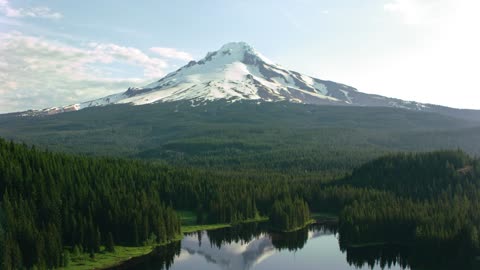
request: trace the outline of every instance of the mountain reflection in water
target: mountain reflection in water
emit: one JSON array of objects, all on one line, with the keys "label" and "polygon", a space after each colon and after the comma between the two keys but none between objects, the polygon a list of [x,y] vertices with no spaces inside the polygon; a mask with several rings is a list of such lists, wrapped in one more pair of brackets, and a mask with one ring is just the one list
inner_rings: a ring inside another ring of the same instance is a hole
[{"label": "mountain reflection in water", "polygon": [[[177,261],[181,261],[187,259],[191,256],[195,255],[199,255],[203,257],[210,263],[218,265],[220,269],[231,270],[247,270],[258,264],[283,249],[295,250],[302,247],[310,239],[316,238],[325,235],[330,235],[333,233],[322,230],[316,231],[303,230],[289,235],[290,243],[284,239],[278,235],[265,233],[261,233],[249,239],[240,239],[236,241],[228,243],[224,243],[220,246],[215,244],[215,241],[210,241],[209,232],[202,232],[196,235],[190,235],[185,237],[182,241],[182,251]],[[294,243],[300,244],[296,247]]]},{"label": "mountain reflection in water", "polygon": [[140,269],[205,270],[209,269],[228,270],[245,270],[296,269],[300,270],[327,269],[343,270],[358,269],[421,269],[425,270],[452,269],[472,270],[477,269],[475,265],[467,265],[438,250],[432,250],[432,247],[422,247],[385,245],[357,247],[347,247],[338,242],[339,237],[335,226],[317,226],[291,233],[272,233],[261,224],[252,223],[229,228],[210,231],[204,231],[186,235],[182,241],[158,248],[150,255],[133,260],[128,263],[111,269]]}]

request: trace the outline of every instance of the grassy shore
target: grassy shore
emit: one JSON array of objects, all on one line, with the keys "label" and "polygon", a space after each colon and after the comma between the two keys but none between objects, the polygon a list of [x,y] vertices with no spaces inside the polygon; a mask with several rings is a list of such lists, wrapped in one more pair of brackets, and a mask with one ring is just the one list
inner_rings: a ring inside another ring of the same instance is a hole
[{"label": "grassy shore", "polygon": [[278,232],[287,233],[293,232],[304,229],[305,228],[308,226],[316,223],[316,221],[315,219],[311,219],[304,224],[305,225],[300,226],[287,230],[281,230],[274,227],[271,227],[271,230]]},{"label": "grassy shore", "polygon": [[187,211],[178,211],[182,222],[182,228],[181,226],[182,233],[190,233],[198,231],[208,230],[212,230],[230,227],[234,225],[245,223],[259,222],[263,222],[268,221],[268,217],[257,216],[257,217],[251,219],[243,220],[237,223],[233,224],[228,223],[210,224],[206,224],[200,225],[196,224],[196,216],[193,212]]},{"label": "grassy shore", "polygon": [[146,255],[150,253],[158,246],[181,240],[183,237],[183,233],[175,238],[167,242],[161,244],[149,245],[141,246],[137,247],[115,246],[115,252],[106,252],[104,247],[101,247],[103,251],[99,253],[95,253],[94,259],[93,257],[92,259],[88,253],[82,253],[78,255],[71,254],[71,261],[68,267],[64,267],[59,269],[70,270],[82,270],[101,269],[110,267],[119,264],[132,258],[141,256]]},{"label": "grassy shore", "polygon": [[329,220],[327,221],[334,220],[338,220],[338,214],[334,213],[322,212],[312,212],[310,215],[311,218],[317,220]]},{"label": "grassy shore", "polygon": [[[95,254],[94,258],[90,258],[89,254],[83,253],[79,255],[71,255],[71,261],[68,267],[60,268],[66,270],[78,270],[101,269],[107,268],[116,265],[120,264],[132,258],[150,254],[156,246],[163,245],[169,243],[162,243],[164,244],[135,247],[115,246],[115,252],[101,252]],[[187,211],[179,211],[178,213],[180,216],[182,224],[181,229],[182,234],[170,242],[182,240],[184,234],[207,230],[212,230],[230,227],[239,224],[257,222],[264,222],[268,221],[268,217],[258,216],[252,219],[244,220],[234,224],[222,223],[224,224],[212,224],[196,225],[196,216],[193,212]],[[318,220],[330,220],[339,218],[336,214],[326,213],[311,213],[311,220],[302,226],[281,232],[293,232],[304,228],[314,223]],[[363,245],[377,245],[382,243],[369,243]]]},{"label": "grassy shore", "polygon": [[130,247],[119,246],[115,246],[115,252],[103,252],[95,254],[95,258],[90,258],[89,254],[84,253],[76,256],[72,256],[71,261],[68,267],[61,268],[59,269],[72,270],[83,270],[98,269],[103,268],[108,266],[112,266],[129,259],[134,257],[146,255],[152,251],[154,247],[152,246]]},{"label": "grassy shore", "polygon": [[[71,255],[71,260],[69,266],[59,269],[70,270],[78,270],[101,269],[107,268],[116,265],[120,264],[132,258],[150,254],[156,246],[163,245],[167,243],[156,245],[151,245],[135,247],[115,246],[115,252],[108,252],[104,251],[96,254],[92,259],[89,254],[85,253],[78,255]],[[195,213],[188,211],[178,211],[182,223],[181,230],[182,234],[170,242],[182,240],[184,234],[207,230],[212,230],[230,227],[239,224],[257,222],[264,222],[268,221],[268,217],[258,216],[252,219],[244,220],[240,222],[233,224],[224,223],[220,224],[209,224],[197,225]],[[339,218],[336,214],[326,213],[312,213],[311,215],[312,219],[300,227],[280,232],[293,232],[304,228],[314,223],[318,220],[330,220]]]},{"label": "grassy shore", "polygon": [[310,215],[310,220],[303,225],[289,230],[280,230],[276,228],[272,227],[271,229],[275,231],[280,232],[286,233],[293,232],[303,229],[308,226],[320,222],[337,222],[338,220],[338,214],[333,213],[321,212],[312,212]]},{"label": "grassy shore", "polygon": [[[92,259],[89,254],[85,253],[78,255],[70,255],[71,261],[68,267],[59,268],[65,270],[79,270],[102,269],[120,264],[132,258],[150,254],[156,246],[168,244],[168,243],[172,242],[181,240],[186,233],[192,233],[198,231],[219,229],[229,227],[236,224],[214,224],[196,225],[196,217],[193,212],[185,211],[179,211],[178,213],[180,216],[182,224],[181,229],[182,234],[170,242],[156,245],[151,245],[135,247],[115,246],[115,252],[102,252],[94,254],[96,255]],[[258,217],[252,219],[244,220],[238,223],[237,224],[245,223],[269,221],[267,217],[258,216]]]},{"label": "grassy shore", "polygon": [[181,230],[183,234],[187,233],[191,233],[199,231],[208,230],[212,230],[230,227],[233,225],[229,224],[206,224],[204,225],[198,225],[182,226]]},{"label": "grassy shore", "polygon": [[268,221],[268,217],[262,217],[261,216],[251,219],[244,220],[234,224],[214,224],[194,225],[189,225],[183,226],[182,224],[182,233],[190,233],[198,231],[208,230],[212,230],[230,227],[235,225],[247,223],[260,222],[264,222]]}]

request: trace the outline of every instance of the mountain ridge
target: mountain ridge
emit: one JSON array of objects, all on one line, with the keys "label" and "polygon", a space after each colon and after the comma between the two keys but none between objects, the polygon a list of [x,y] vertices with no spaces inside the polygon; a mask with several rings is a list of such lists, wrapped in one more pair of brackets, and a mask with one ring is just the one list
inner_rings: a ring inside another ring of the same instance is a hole
[{"label": "mountain ridge", "polygon": [[85,108],[115,104],[124,104],[141,105],[160,102],[167,102],[187,100],[194,104],[198,104],[221,99],[231,102],[242,100],[252,100],[260,102],[269,102],[286,101],[296,103],[320,105],[391,107],[420,111],[436,111],[440,108],[448,108],[439,106],[364,93],[351,86],[331,81],[322,80],[287,69],[271,61],[245,42],[232,42],[224,45],[217,51],[207,53],[205,57],[197,61],[191,61],[186,65],[158,80],[143,87],[137,88],[131,87],[124,92],[85,102],[61,107],[54,107],[37,111],[30,111],[25,114],[54,114],[64,112],[81,110]]}]

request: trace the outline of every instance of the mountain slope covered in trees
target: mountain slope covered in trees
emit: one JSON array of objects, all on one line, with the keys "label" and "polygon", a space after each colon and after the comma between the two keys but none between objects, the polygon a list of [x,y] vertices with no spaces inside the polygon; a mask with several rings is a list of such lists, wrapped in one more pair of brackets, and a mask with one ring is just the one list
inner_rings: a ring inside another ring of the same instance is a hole
[{"label": "mountain slope covered in trees", "polygon": [[307,177],[317,177],[319,172],[340,175],[372,159],[393,151],[425,151],[460,148],[472,154],[480,154],[480,144],[478,139],[480,135],[479,123],[432,113],[416,112],[401,109],[307,105],[284,102],[257,104],[253,102],[243,102],[229,103],[218,101],[195,107],[186,102],[176,102],[138,106],[120,105],[92,108],[76,112],[43,117],[21,117],[13,115],[0,115],[0,133],[2,137],[56,151],[94,155],[149,159],[162,161],[175,166],[190,166],[202,168],[251,170],[257,173],[274,171],[282,173],[290,172]]}]

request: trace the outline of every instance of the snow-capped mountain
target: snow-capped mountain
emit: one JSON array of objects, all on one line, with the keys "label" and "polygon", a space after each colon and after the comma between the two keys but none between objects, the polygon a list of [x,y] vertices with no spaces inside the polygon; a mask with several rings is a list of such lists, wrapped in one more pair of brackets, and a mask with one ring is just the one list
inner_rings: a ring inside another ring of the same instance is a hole
[{"label": "snow-capped mountain", "polygon": [[129,103],[135,105],[140,105],[158,102],[168,102],[184,100],[188,100],[196,104],[221,99],[233,102],[241,100],[256,100],[260,102],[290,101],[295,103],[344,105],[397,107],[415,110],[428,110],[428,105],[363,93],[352,87],[342,84],[329,81],[325,81],[292,71],[273,63],[245,42],[224,44],[218,51],[208,53],[201,61],[193,61],[155,82],[140,88],[130,88],[125,92],[86,102],[58,108],[51,108],[43,111],[51,113],[76,110],[96,106],[104,106],[110,104]]}]

